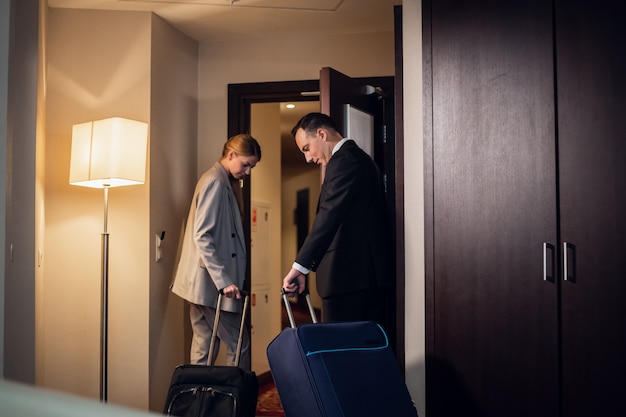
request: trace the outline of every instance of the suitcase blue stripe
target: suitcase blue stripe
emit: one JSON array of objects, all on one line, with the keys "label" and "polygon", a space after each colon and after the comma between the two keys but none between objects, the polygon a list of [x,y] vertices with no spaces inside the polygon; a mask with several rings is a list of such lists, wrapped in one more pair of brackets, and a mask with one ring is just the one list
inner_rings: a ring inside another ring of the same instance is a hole
[{"label": "suitcase blue stripe", "polygon": [[306,356],[309,356],[324,353],[332,353],[352,351],[366,351],[383,350],[389,348],[389,343],[387,335],[383,328],[378,324],[376,324],[379,328],[381,332],[384,337],[385,342],[379,346],[371,347],[355,347],[335,348],[323,349],[312,351],[306,352]]}]

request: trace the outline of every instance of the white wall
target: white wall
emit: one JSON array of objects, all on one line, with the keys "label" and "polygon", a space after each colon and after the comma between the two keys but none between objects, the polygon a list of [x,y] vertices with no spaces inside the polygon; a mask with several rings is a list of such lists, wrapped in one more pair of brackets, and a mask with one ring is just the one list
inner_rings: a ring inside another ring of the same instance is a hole
[{"label": "white wall", "polygon": [[405,251],[406,313],[405,320],[407,329],[405,343],[406,374],[407,384],[418,407],[419,416],[425,416],[425,307],[424,208],[423,131],[422,92],[422,53],[421,0],[404,0],[402,4],[403,9],[404,121],[404,176],[412,181],[405,181],[404,203],[405,215]]}]

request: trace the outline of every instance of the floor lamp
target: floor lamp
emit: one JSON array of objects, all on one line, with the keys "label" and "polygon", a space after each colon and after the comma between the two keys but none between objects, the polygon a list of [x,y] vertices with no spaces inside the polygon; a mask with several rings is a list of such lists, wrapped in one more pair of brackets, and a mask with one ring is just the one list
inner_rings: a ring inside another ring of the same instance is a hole
[{"label": "floor lamp", "polygon": [[101,340],[100,363],[100,400],[107,402],[108,374],[108,297],[109,235],[107,230],[108,204],[108,190],[113,187],[143,184],[145,179],[148,127],[147,123],[116,117],[73,125],[72,138],[70,172],[70,185],[104,189],[104,229],[102,234],[101,269]]}]

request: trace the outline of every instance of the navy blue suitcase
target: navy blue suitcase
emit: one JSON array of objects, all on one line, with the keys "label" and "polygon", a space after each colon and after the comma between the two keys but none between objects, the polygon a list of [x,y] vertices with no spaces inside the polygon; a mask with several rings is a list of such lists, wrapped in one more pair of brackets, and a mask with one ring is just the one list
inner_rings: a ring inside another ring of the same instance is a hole
[{"label": "navy blue suitcase", "polygon": [[[286,417],[365,417],[372,416],[417,417],[417,411],[408,391],[394,355],[389,346],[387,335],[376,322],[318,323],[295,326],[287,295],[282,294],[291,322],[291,328],[286,328],[268,345],[267,355],[271,371]],[[307,303],[314,319],[310,299],[307,293]]]}]

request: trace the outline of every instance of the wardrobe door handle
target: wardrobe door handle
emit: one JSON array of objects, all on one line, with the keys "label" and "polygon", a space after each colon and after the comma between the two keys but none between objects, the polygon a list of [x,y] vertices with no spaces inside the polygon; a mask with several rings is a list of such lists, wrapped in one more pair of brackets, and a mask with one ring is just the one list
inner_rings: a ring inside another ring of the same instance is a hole
[{"label": "wardrobe door handle", "polygon": [[[551,244],[544,241],[543,246],[543,280],[546,281],[554,282],[554,245]],[[550,274],[548,274],[548,261],[549,263]],[[548,256],[548,250],[550,250],[550,256]]]},{"label": "wardrobe door handle", "polygon": [[[575,272],[575,245],[564,241],[563,244],[563,280],[568,281],[575,282],[575,276],[573,273],[570,277],[569,272],[569,264],[571,260],[574,274]],[[570,249],[572,249],[572,259],[568,258],[568,254]]]}]

